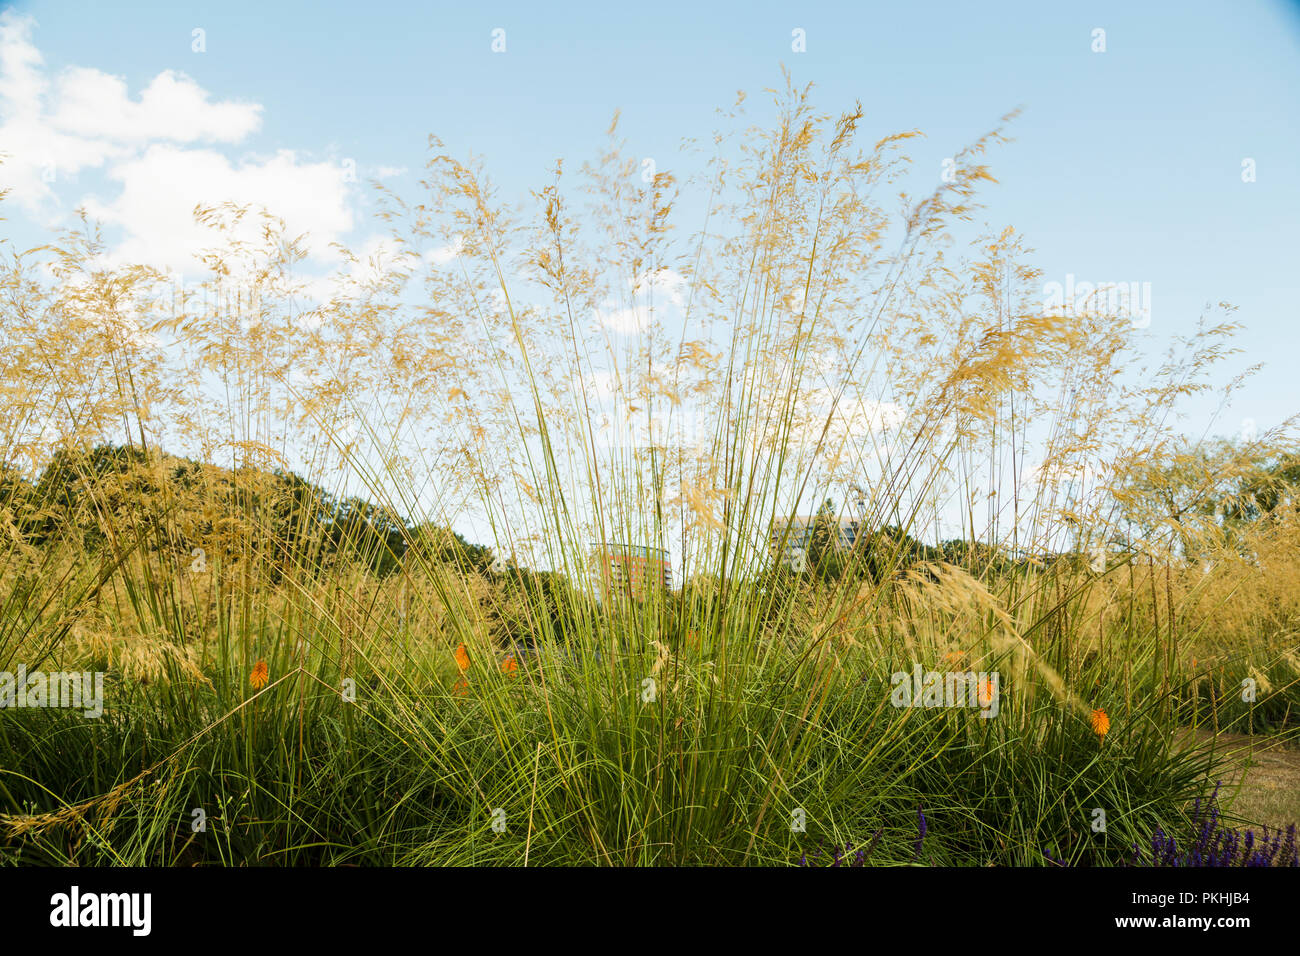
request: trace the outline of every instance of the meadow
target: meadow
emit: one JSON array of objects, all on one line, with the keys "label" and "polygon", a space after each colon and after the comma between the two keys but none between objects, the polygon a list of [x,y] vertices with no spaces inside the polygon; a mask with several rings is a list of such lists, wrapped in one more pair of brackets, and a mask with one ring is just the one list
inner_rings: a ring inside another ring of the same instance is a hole
[{"label": "meadow", "polygon": [[[1264,433],[1210,438],[1223,423],[1180,418],[1184,401],[1204,401],[1236,360],[1230,305],[1188,319],[1157,361],[1126,313],[1105,296],[1045,309],[1031,251],[1015,229],[974,226],[1013,117],[962,152],[932,192],[907,194],[909,130],[862,146],[862,108],[826,115],[788,81],[753,123],[743,99],[721,114],[719,134],[682,152],[690,176],[646,167],[610,127],[608,150],[574,175],[559,165],[526,200],[503,201],[483,165],[447,157],[435,138],[418,198],[374,188],[384,242],[340,253],[334,276],[303,275],[303,243],[268,212],[225,204],[195,211],[213,232],[201,282],[183,287],[146,265],[114,262],[92,221],[31,251],[0,244],[0,673],[102,673],[103,715],[52,706],[0,707],[0,861],[13,865],[793,865],[848,850],[872,865],[1108,866],[1180,858],[1162,840],[1195,846],[1211,796],[1225,835],[1258,829],[1273,864],[1295,863],[1296,774],[1264,796],[1248,786],[1259,754],[1290,753],[1300,713],[1300,457],[1291,422]],[[593,541],[669,549],[673,586],[612,590],[592,572]],[[997,675],[962,706],[900,706],[895,690],[918,673]],[[791,561],[783,515],[813,515],[807,545]],[[837,546],[838,521],[856,521],[852,545]]]}]

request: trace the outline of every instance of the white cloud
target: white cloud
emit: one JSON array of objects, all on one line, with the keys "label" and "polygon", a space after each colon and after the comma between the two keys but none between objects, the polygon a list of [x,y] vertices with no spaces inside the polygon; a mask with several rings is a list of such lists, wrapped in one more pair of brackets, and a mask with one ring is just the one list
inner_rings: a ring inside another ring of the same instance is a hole
[{"label": "white cloud", "polygon": [[53,112],[49,120],[57,129],[82,138],[100,138],[116,142],[137,143],[159,140],[187,143],[201,141],[237,143],[260,127],[262,106],[255,104],[210,101],[209,94],[188,77],[170,70],[158,74],[142,92],[138,101],[131,100],[124,80],[91,68],[77,67],[64,71],[57,85]]},{"label": "white cloud", "polygon": [[47,84],[41,70],[43,59],[29,40],[30,29],[33,23],[30,18],[20,17],[11,10],[0,14],[0,102],[13,106],[16,113],[25,109],[28,114],[39,112],[39,100],[44,96]]},{"label": "white cloud", "polygon": [[[32,37],[36,21],[8,10],[0,15],[0,148],[7,155],[0,169],[0,188],[10,188],[10,199],[45,226],[55,224],[71,205],[85,205],[90,215],[122,230],[119,243],[106,258],[113,262],[133,261],[181,271],[198,269],[193,254],[218,242],[216,235],[192,221],[195,205],[215,206],[228,201],[267,209],[284,220],[289,236],[305,235],[309,254],[319,262],[335,262],[338,256],[328,246],[353,227],[353,211],[345,178],[335,163],[305,161],[288,149],[270,156],[231,158],[219,148],[240,143],[261,127],[262,106],[214,98],[191,78],[172,70],[161,71],[133,97],[124,79],[86,66],[69,67],[51,79]],[[117,195],[69,195],[81,171],[102,170],[106,182],[121,184]],[[257,238],[255,217],[249,217],[245,238]]]},{"label": "white cloud", "polygon": [[58,130],[43,117],[45,99],[49,85],[43,71],[43,57],[30,41],[31,19],[8,11],[0,14],[0,148],[4,161],[0,166],[0,188],[11,189],[10,197],[30,212],[37,212],[54,198],[52,183],[61,175],[74,174],[79,169],[101,165],[115,150],[113,144],[85,140]]},{"label": "white cloud", "polygon": [[901,406],[893,402],[880,402],[855,395],[850,391],[843,392],[836,403],[834,389],[814,389],[809,394],[809,403],[817,409],[823,423],[834,406],[835,414],[833,429],[837,424],[846,436],[860,438],[872,433],[883,433],[897,428],[905,418],[905,412]]},{"label": "white cloud", "polygon": [[[285,220],[289,235],[307,232],[306,245],[312,258],[334,259],[328,244],[353,227],[353,218],[337,165],[329,163],[302,163],[289,151],[282,151],[267,160],[234,163],[216,151],[153,144],[139,157],[115,164],[109,175],[124,187],[116,199],[106,203],[90,198],[85,205],[90,216],[122,227],[124,238],[110,257],[120,262],[144,262],[181,271],[196,268],[195,254],[218,243],[213,231],[194,222],[193,211],[198,204],[215,205],[226,201],[264,207]],[[254,242],[261,231],[257,218],[248,216],[238,231],[239,238]]]},{"label": "white cloud", "polygon": [[648,315],[645,309],[636,307],[624,308],[618,308],[608,304],[595,310],[595,319],[599,325],[621,335],[632,336],[640,334],[648,325]]},{"label": "white cloud", "polygon": [[[399,260],[403,257],[403,247],[390,236],[372,233],[353,253],[354,259],[345,263],[341,262],[328,272],[302,280],[300,292],[304,303],[315,305],[327,303],[334,295],[345,294],[381,282],[397,267],[402,264]],[[302,328],[319,328],[321,323],[314,317],[306,317],[298,325]],[[319,249],[319,257],[324,258],[327,252]]]},{"label": "white cloud", "polygon": [[677,308],[684,308],[686,301],[687,279],[675,270],[666,267],[658,270],[645,272],[634,285],[633,295],[649,300],[652,296],[656,305],[661,305],[665,297],[670,304]]},{"label": "white cloud", "polygon": [[458,236],[453,243],[432,249],[425,253],[426,262],[436,265],[447,265],[460,255],[464,248],[464,242],[463,237]]},{"label": "white cloud", "polygon": [[633,283],[631,305],[621,306],[616,302],[606,302],[595,310],[595,319],[600,326],[624,336],[639,335],[650,327],[652,316],[660,318],[667,309],[678,312],[685,307],[688,279],[669,267],[644,273]]}]

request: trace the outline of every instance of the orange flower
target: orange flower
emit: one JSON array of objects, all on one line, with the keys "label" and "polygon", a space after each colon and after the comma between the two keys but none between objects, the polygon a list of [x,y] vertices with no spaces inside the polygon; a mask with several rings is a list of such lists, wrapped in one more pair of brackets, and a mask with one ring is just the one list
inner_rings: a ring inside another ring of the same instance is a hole
[{"label": "orange flower", "polygon": [[1093,730],[1100,738],[1104,738],[1109,731],[1110,723],[1109,717],[1103,709],[1093,709],[1091,716],[1091,725]]},{"label": "orange flower", "polygon": [[255,665],[253,670],[250,675],[250,682],[254,689],[260,690],[269,682],[269,675],[268,666],[265,660],[259,660]]},{"label": "orange flower", "polygon": [[518,667],[516,659],[514,655],[510,653],[502,662],[501,667],[502,673],[515,673]]},{"label": "orange flower", "polygon": [[467,696],[468,692],[468,683],[465,678],[461,678],[453,688],[454,693],[459,696]]},{"label": "orange flower", "polygon": [[455,651],[455,656],[458,667],[463,672],[469,668],[470,662],[466,647],[462,642]]}]

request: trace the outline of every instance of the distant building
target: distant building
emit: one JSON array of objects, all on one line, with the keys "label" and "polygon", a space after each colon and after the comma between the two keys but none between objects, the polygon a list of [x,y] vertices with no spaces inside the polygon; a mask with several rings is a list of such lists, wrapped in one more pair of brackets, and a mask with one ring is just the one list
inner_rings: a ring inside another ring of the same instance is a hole
[{"label": "distant building", "polygon": [[[772,523],[771,544],[774,553],[779,552],[779,560],[797,571],[805,570],[808,552],[812,542],[818,515],[797,515],[777,519]],[[833,518],[838,533],[832,541],[836,550],[850,550],[858,538],[861,523],[857,518]]]},{"label": "distant building", "polygon": [[604,598],[619,594],[640,600],[645,598],[656,587],[671,591],[672,575],[669,551],[662,549],[606,542],[593,544],[593,564],[600,595]]}]

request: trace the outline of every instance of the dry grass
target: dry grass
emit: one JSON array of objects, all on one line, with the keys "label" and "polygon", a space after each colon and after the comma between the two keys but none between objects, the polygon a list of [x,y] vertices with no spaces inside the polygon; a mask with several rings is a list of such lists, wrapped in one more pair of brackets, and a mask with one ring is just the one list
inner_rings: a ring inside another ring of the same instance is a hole
[{"label": "dry grass", "polygon": [[[1294,724],[1300,677],[1300,534],[1293,421],[1244,442],[1188,438],[1177,416],[1186,397],[1233,394],[1234,309],[1217,305],[1155,361],[1126,318],[1098,307],[1069,314],[1045,308],[1030,251],[1013,228],[968,229],[1011,117],[956,156],[951,181],[901,197],[911,131],[869,139],[861,106],[826,115],[789,78],[772,96],[775,121],[752,126],[742,97],[708,145],[647,179],[613,122],[606,151],[575,174],[561,168],[522,207],[502,200],[481,164],[458,161],[433,140],[421,193],[403,198],[377,185],[386,242],[368,259],[346,250],[338,273],[307,288],[301,242],[270,214],[229,204],[196,212],[213,233],[204,283],[175,303],[167,279],[146,266],[107,267],[104,241],[91,223],[25,255],[8,248],[0,276],[0,358],[0,661],[100,662],[126,697],[117,744],[134,758],[157,738],[209,746],[252,795],[268,773],[289,792],[322,780],[308,741],[320,734],[335,778],[361,778],[340,738],[383,767],[431,767],[448,817],[527,797],[563,860],[758,859],[785,851],[782,813],[817,801],[833,829],[875,819],[874,785],[900,806],[927,787],[972,855],[987,848],[967,827],[976,809],[1001,820],[1004,859],[1039,859],[1041,827],[1074,828],[1074,802],[1159,783],[1161,813],[1178,813],[1194,760],[1169,757],[1169,736],[1180,721],[1250,733]],[[994,726],[887,711],[889,670],[943,661],[1006,670],[1008,704]],[[593,540],[672,547],[686,589],[641,603],[597,604],[585,590]],[[316,798],[333,840],[349,826],[383,830],[367,847],[408,861],[478,854],[474,828],[438,822],[339,806],[323,788]],[[849,502],[863,529],[856,549],[797,575],[773,567],[773,520],[829,498]],[[420,552],[414,525],[476,527],[499,558],[492,571]],[[247,674],[261,660],[299,696],[248,708]],[[111,793],[128,776],[125,759],[90,776],[63,763],[63,802],[90,785]],[[132,852],[154,859],[175,810],[162,796]],[[503,673],[495,659],[512,640],[551,650],[556,660]],[[348,679],[371,695],[354,710],[304,689]],[[331,536],[371,521],[385,530],[369,544],[342,549]],[[709,211],[706,225],[677,223],[687,190]],[[648,674],[665,685],[653,711],[636,704]],[[124,467],[101,467],[103,444],[124,448]],[[518,587],[523,579],[557,581],[554,594]],[[1254,794],[1270,779],[1262,764],[1247,777]],[[1109,715],[1104,741],[1091,728],[1095,709]],[[472,664],[462,676],[451,655],[463,645]],[[429,784],[394,768],[411,794]],[[938,737],[972,760],[927,748]],[[340,507],[320,521],[324,488]],[[1017,798],[1046,809],[1026,822]]]}]

